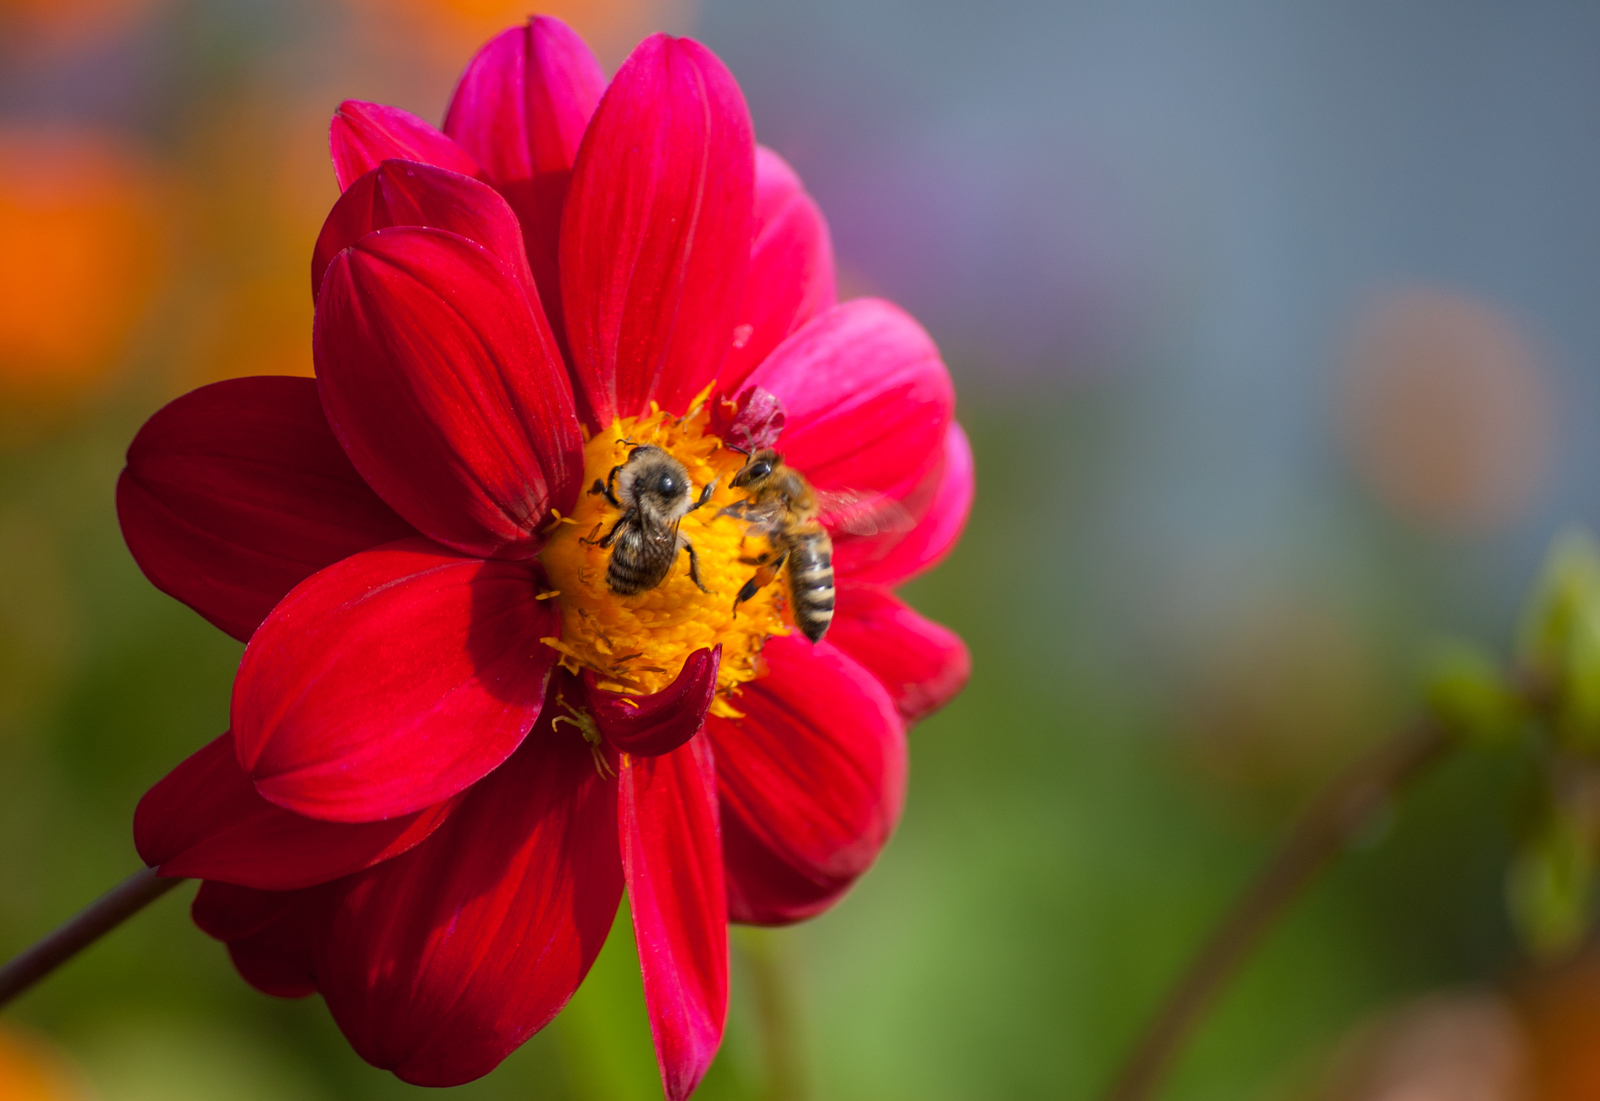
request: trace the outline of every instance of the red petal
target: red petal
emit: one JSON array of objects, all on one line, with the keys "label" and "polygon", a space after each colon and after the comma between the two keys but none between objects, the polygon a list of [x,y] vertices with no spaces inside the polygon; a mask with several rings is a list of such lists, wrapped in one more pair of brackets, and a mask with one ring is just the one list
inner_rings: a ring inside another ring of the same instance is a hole
[{"label": "red petal", "polygon": [[800,920],[826,909],[872,862],[894,828],[902,808],[906,770],[904,728],[890,697],[875,677],[828,642],[813,646],[793,636],[770,639],[763,653],[770,666],[769,676],[746,684],[734,702],[746,718],[706,720],[716,755],[731,920],[762,924],[779,924]]},{"label": "red petal", "polygon": [[699,43],[658,34],[644,41],[623,65],[605,94],[580,147],[561,229],[560,261],[567,330],[576,370],[596,425],[648,412],[651,399],[678,413],[714,378],[730,347],[749,262],[754,165],[753,134],[742,94],[723,64]]},{"label": "red petal", "polygon": [[970,655],[960,637],[946,628],[925,619],[888,592],[873,586],[841,584],[838,591],[838,605],[828,639],[884,684],[903,719],[910,724],[938,710],[962,689],[970,676]]},{"label": "red petal", "polygon": [[602,734],[618,749],[635,756],[653,756],[671,752],[688,741],[700,728],[715,694],[721,651],[720,644],[713,649],[701,649],[689,655],[673,684],[653,695],[641,697],[616,694],[595,687],[593,673],[584,673],[590,708]]},{"label": "red petal", "polygon": [[297,815],[264,800],[239,764],[231,732],[217,739],[188,758],[141,799],[134,818],[134,841],[142,859],[165,875],[219,880],[259,889],[282,891],[310,886],[344,876],[409,850],[432,832],[454,806],[448,801],[409,815],[371,823],[331,823]]},{"label": "red petal", "polygon": [[235,680],[232,711],[238,758],[266,799],[301,814],[330,821],[367,822],[407,814],[441,802],[479,779],[509,757],[538,716],[555,653],[539,639],[559,634],[559,612],[534,598],[543,574],[526,564],[459,557],[419,538],[356,555],[315,575],[281,602],[250,642]]},{"label": "red petal", "polygon": [[185,603],[232,636],[246,641],[272,608],[294,586],[318,570],[353,553],[414,534],[414,529],[397,515],[365,484],[329,429],[313,379],[258,376],[221,382],[191,392],[158,411],[133,439],[117,489],[117,506],[123,534],[137,563],[156,587]]},{"label": "red petal", "polygon": [[728,970],[727,908],[717,811],[717,772],[708,738],[700,736],[665,756],[625,759],[619,777],[619,828],[624,867],[651,1026],[667,1101],[684,1101],[695,1089],[720,1046],[727,1008]]},{"label": "red petal", "polygon": [[456,235],[433,229],[399,227],[372,232],[337,257],[327,271],[316,313],[313,344],[322,399],[330,422],[358,470],[386,501],[430,538],[472,554],[517,557],[531,556],[544,541],[538,530],[552,506],[570,512],[582,476],[582,443],[565,368],[542,318],[505,268],[483,248]]},{"label": "red petal", "polygon": [[520,284],[529,290],[532,301],[538,302],[517,219],[498,192],[486,184],[454,172],[411,161],[388,160],[356,180],[337,201],[324,224],[312,254],[312,285],[315,298],[332,257],[370,232],[394,226],[417,226],[443,229],[473,241],[488,250]]},{"label": "red petal", "polygon": [[399,108],[354,100],[345,100],[331,120],[329,136],[330,151],[339,187],[343,190],[385,160],[396,159],[426,163],[464,175],[483,178],[483,171],[470,155],[424,120]]},{"label": "red petal", "polygon": [[286,998],[302,997],[314,992],[311,946],[326,919],[329,896],[327,888],[285,892],[257,890],[214,881],[205,881],[196,895],[191,911],[194,923],[210,936],[226,942],[234,964],[246,981],[266,994]]},{"label": "red petal", "polygon": [[787,460],[821,488],[902,494],[914,486],[938,460],[954,407],[954,390],[938,351],[922,328],[898,307],[877,299],[857,299],[838,305],[791,335],[749,377],[748,382],[774,393],[783,404],[788,422],[779,446]]},{"label": "red petal", "polygon": [[600,950],[616,913],[623,885],[617,844],[615,786],[600,779],[585,742],[563,726],[552,730],[547,716],[515,756],[473,788],[444,826],[410,853],[343,881],[328,937],[317,956],[317,982],[344,1034],[363,1058],[415,1084],[441,1086],[465,1082],[483,1075],[553,1017],[575,990]]},{"label": "red petal", "polygon": [[868,539],[854,538],[835,539],[834,565],[840,576],[893,587],[937,565],[953,548],[964,530],[975,492],[975,478],[971,446],[959,423],[952,420],[947,430],[942,464],[937,471],[937,480],[915,528],[905,533],[893,533]]},{"label": "red petal", "polygon": [[535,15],[525,27],[510,28],[485,45],[466,67],[446,116],[444,130],[479,161],[510,204],[522,226],[528,256],[548,318],[556,329],[563,329],[557,256],[561,215],[578,145],[607,83],[603,71],[583,40],[559,19]]},{"label": "red petal", "polygon": [[729,394],[739,392],[744,380],[789,334],[837,302],[835,270],[831,239],[825,219],[791,167],[770,149],[758,145],[756,155],[755,225],[748,282],[734,333],[733,347],[717,378],[720,388]]}]

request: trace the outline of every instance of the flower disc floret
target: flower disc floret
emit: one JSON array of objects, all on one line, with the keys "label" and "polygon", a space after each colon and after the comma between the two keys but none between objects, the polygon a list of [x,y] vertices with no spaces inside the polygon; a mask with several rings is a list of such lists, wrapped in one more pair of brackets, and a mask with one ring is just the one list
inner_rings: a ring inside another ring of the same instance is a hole
[{"label": "flower disc floret", "polygon": [[562,637],[545,639],[570,672],[591,671],[602,689],[632,695],[650,695],[672,683],[693,651],[722,646],[714,714],[738,716],[728,697],[762,672],[760,653],[767,637],[789,633],[784,586],[771,584],[734,610],[734,597],[755,571],[749,561],[767,548],[766,537],[750,532],[745,522],[718,513],[745,496],[729,482],[746,459],[707,431],[708,416],[702,408],[681,419],[657,409],[646,417],[615,420],[609,430],[595,434],[586,443],[584,484],[604,483],[636,446],[655,445],[675,457],[688,471],[695,500],[707,483],[716,485],[710,500],[684,517],[679,529],[695,546],[704,592],[690,578],[688,555],[680,551],[667,579],[655,588],[628,597],[612,592],[606,581],[612,549],[600,545],[601,537],[616,525],[623,512],[601,493],[585,490],[572,516],[560,518],[540,556],[562,612]]}]

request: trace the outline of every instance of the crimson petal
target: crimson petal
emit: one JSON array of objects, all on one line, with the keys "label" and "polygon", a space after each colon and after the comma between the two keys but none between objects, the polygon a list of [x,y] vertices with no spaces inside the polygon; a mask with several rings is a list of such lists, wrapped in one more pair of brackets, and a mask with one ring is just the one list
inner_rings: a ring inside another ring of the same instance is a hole
[{"label": "crimson petal", "polygon": [[905,729],[890,697],[875,677],[829,642],[812,645],[794,636],[770,639],[763,653],[771,668],[768,676],[745,685],[736,702],[744,719],[707,718],[707,727],[716,753],[730,919],[756,924],[782,924],[807,918],[827,908],[870,865],[896,825],[903,803],[906,769]]},{"label": "crimson petal", "polygon": [[689,656],[672,684],[653,695],[640,697],[617,694],[595,687],[595,675],[586,672],[584,676],[591,711],[602,734],[621,751],[637,756],[653,756],[671,752],[688,741],[700,728],[715,694],[721,651],[719,643],[715,648],[697,650]]},{"label": "crimson petal", "polygon": [[941,708],[962,689],[970,676],[971,660],[964,642],[953,632],[922,617],[887,591],[876,587],[844,583],[839,586],[837,610],[828,639],[884,684],[906,724],[913,723]]},{"label": "crimson petal", "polygon": [[416,533],[361,478],[329,429],[313,379],[268,376],[230,380],[203,387],[168,404],[149,419],[132,442],[117,489],[117,513],[131,553],[151,582],[236,638],[246,641],[278,601],[306,577],[348,555]]},{"label": "crimson petal", "polygon": [[445,118],[444,131],[481,164],[514,210],[521,225],[527,253],[549,320],[559,335],[563,330],[557,258],[561,215],[577,149],[606,85],[603,70],[581,38],[557,18],[536,15],[524,26],[504,31],[481,49],[464,71]]},{"label": "crimson petal", "polygon": [[535,597],[544,584],[541,571],[529,564],[460,557],[419,538],[353,556],[317,574],[284,599],[253,637],[235,679],[232,713],[238,759],[265,798],[299,814],[337,822],[367,822],[408,814],[445,800],[501,764],[514,751],[539,714],[555,653],[539,640],[559,633],[559,612]]},{"label": "crimson petal", "polygon": [[733,346],[718,376],[719,388],[728,393],[738,393],[744,380],[786,336],[837,302],[833,249],[826,221],[792,168],[777,154],[764,146],[757,147],[753,240],[749,276],[734,333]]},{"label": "crimson petal", "polygon": [[325,271],[335,255],[370,232],[394,226],[431,227],[449,231],[485,247],[538,302],[516,217],[494,188],[464,175],[417,162],[389,159],[355,181],[336,202],[324,224],[313,251],[312,270],[313,296],[318,294]]},{"label": "crimson petal", "polygon": [[893,587],[938,565],[958,541],[967,522],[975,491],[974,463],[970,444],[960,424],[952,419],[947,429],[942,463],[936,473],[936,480],[916,525],[911,531],[864,538],[847,537],[835,540],[834,564],[838,575]]},{"label": "crimson petal", "polygon": [[483,1076],[554,1016],[576,989],[601,948],[617,911],[623,880],[617,844],[615,786],[601,780],[587,746],[576,734],[551,726],[548,716],[507,763],[475,786],[443,826],[411,852],[342,881],[328,936],[316,955],[316,979],[339,1026],[362,1057],[414,1084],[445,1087]]},{"label": "crimson petal", "polygon": [[699,43],[658,34],[644,41],[625,62],[602,99],[579,150],[562,223],[560,253],[563,300],[575,368],[595,426],[648,412],[651,399],[678,413],[713,380],[731,346],[750,258],[754,147],[749,114],[738,86],[721,62]]},{"label": "crimson petal", "polygon": [[836,306],[792,334],[746,380],[775,394],[783,404],[788,424],[779,445],[787,460],[821,488],[900,494],[917,484],[939,459],[954,406],[954,389],[935,345],[916,321],[890,303],[875,299],[856,299]]},{"label": "crimson petal", "polygon": [[211,880],[203,882],[190,910],[194,921],[208,935],[225,942],[238,972],[255,988],[273,996],[289,998],[305,997],[316,990],[312,975],[312,944],[325,922],[330,896],[326,887],[295,891],[264,891]]},{"label": "crimson petal", "polygon": [[330,823],[295,814],[264,800],[238,762],[231,732],[220,737],[192,755],[146,793],[135,811],[134,834],[137,851],[149,866],[159,866],[161,875],[223,881],[254,888],[279,891],[306,887],[338,878],[405,852],[429,835],[452,809],[450,800],[409,815],[368,823]]},{"label": "crimson petal", "polygon": [[553,506],[569,513],[582,476],[582,443],[565,368],[541,315],[502,265],[478,244],[436,229],[398,227],[372,232],[338,255],[326,273],[316,314],[313,345],[324,408],[355,466],[384,499],[428,537],[472,554],[527,557],[543,542],[538,529]]},{"label": "crimson petal", "polygon": [[727,908],[717,810],[717,772],[708,738],[701,735],[666,756],[624,759],[619,778],[619,821],[622,855],[653,1037],[667,1101],[684,1101],[697,1086],[720,1046],[727,1008],[728,974]]},{"label": "crimson petal", "polygon": [[342,191],[386,159],[399,159],[429,164],[468,176],[483,178],[483,169],[453,141],[421,118],[395,107],[347,99],[337,109],[330,124],[329,138],[330,152],[339,186]]}]

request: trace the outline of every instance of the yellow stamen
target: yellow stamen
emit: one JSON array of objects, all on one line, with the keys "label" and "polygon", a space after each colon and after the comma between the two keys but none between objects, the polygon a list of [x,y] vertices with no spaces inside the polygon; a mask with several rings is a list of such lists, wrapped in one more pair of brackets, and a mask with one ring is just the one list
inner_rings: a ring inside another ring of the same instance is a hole
[{"label": "yellow stamen", "polygon": [[[719,644],[723,647],[713,714],[739,716],[726,700],[763,671],[759,653],[768,636],[787,634],[785,586],[770,584],[734,611],[734,598],[754,570],[739,560],[753,547],[766,548],[765,537],[750,534],[744,521],[717,515],[719,510],[744,498],[744,492],[728,485],[745,460],[706,432],[708,416],[703,409],[677,419],[654,407],[650,416],[616,421],[608,430],[596,433],[585,446],[584,491],[571,515],[558,524],[540,556],[563,614],[562,637],[542,640],[560,653],[560,663],[574,673],[587,668],[598,675],[604,688],[632,695],[652,694],[671,684],[692,652]],[[696,500],[703,486],[714,481],[717,488],[706,504],[684,517],[680,529],[696,548],[704,593],[689,579],[687,554],[680,552],[667,578],[654,589],[625,598],[610,591],[605,580],[612,551],[585,539],[585,533],[609,531],[621,514],[604,496],[586,491],[597,479],[604,483],[613,468],[625,463],[632,448],[646,443],[660,447],[685,464]]]}]

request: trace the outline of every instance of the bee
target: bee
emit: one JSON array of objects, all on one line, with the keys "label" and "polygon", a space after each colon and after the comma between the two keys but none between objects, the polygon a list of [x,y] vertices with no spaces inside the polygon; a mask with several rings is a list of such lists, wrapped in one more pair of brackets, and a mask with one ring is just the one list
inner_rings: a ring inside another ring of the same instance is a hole
[{"label": "bee", "polygon": [[832,541],[826,523],[860,535],[908,528],[912,517],[897,504],[884,498],[866,498],[850,493],[827,493],[817,490],[774,449],[764,448],[751,454],[746,464],[731,479],[730,486],[748,489],[748,496],[717,513],[748,521],[752,531],[765,535],[771,548],[759,557],[742,560],[759,568],[735,596],[734,609],[774,581],[786,567],[795,626],[814,644],[821,641],[833,619],[835,596]]},{"label": "bee", "polygon": [[659,447],[644,445],[633,447],[626,461],[613,468],[604,483],[597,478],[588,493],[604,496],[608,502],[624,511],[610,531],[597,540],[584,541],[612,550],[606,574],[608,588],[618,595],[633,595],[653,589],[666,579],[680,550],[688,552],[690,578],[703,592],[709,592],[701,582],[698,559],[692,542],[678,530],[682,517],[704,505],[712,496],[715,482],[705,485],[697,500],[692,497],[689,474],[683,464]]}]

